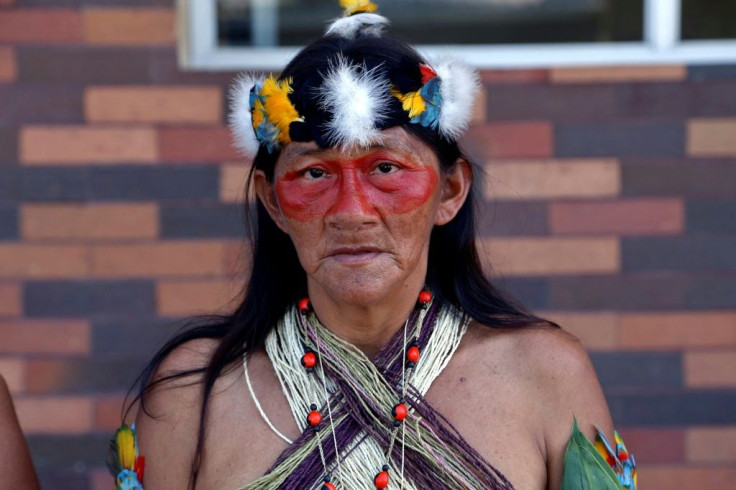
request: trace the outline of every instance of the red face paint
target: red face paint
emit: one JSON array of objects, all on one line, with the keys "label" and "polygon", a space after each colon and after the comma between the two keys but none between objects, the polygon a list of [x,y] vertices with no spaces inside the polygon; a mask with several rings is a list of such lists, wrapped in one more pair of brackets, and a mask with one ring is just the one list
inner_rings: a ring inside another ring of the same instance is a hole
[{"label": "red face paint", "polygon": [[317,161],[295,171],[291,171],[276,179],[276,192],[280,206],[287,217],[300,221],[306,221],[322,216],[329,216],[340,213],[373,214],[403,214],[417,209],[431,197],[438,183],[438,175],[434,168],[378,152],[353,160]]}]

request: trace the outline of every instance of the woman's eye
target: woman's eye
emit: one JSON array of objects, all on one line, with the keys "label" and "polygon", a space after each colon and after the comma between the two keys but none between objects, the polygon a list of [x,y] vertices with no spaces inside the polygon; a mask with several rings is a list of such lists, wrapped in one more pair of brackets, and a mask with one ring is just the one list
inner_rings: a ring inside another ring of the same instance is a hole
[{"label": "woman's eye", "polygon": [[387,162],[383,162],[378,165],[377,164],[376,170],[381,173],[384,174],[388,174],[398,170],[398,166],[395,164]]},{"label": "woman's eye", "polygon": [[324,176],[326,172],[322,169],[318,168],[311,168],[306,170],[305,175],[309,178],[314,179],[318,179]]}]

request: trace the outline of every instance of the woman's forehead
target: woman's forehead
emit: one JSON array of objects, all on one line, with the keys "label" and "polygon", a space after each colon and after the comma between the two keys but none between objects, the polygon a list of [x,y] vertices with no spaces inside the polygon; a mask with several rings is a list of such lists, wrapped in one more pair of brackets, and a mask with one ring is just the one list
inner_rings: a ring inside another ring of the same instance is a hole
[{"label": "woman's forehead", "polygon": [[346,148],[331,147],[327,148],[321,148],[314,142],[293,142],[284,146],[278,161],[291,161],[306,157],[314,157],[322,159],[352,159],[371,152],[383,151],[399,155],[414,156],[425,158],[427,154],[434,153],[428,145],[399,126],[381,131],[381,137],[367,146]]}]

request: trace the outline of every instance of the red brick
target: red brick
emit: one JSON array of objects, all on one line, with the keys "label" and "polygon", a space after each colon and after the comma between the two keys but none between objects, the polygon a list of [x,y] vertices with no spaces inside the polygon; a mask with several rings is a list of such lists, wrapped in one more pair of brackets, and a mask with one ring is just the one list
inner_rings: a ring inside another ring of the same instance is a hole
[{"label": "red brick", "polygon": [[484,195],[489,199],[527,200],[532,199],[610,197],[618,195],[621,189],[620,165],[615,159],[571,159],[573,160],[521,161],[493,161],[488,163],[484,177]]},{"label": "red brick", "polygon": [[17,60],[13,48],[5,46],[0,46],[0,82],[12,82],[16,80],[18,71],[17,68]]},{"label": "red brick", "polygon": [[550,81],[554,83],[615,83],[669,81],[681,81],[687,77],[687,68],[683,65],[644,66],[640,65],[628,66],[616,65],[618,66],[576,67],[555,68],[550,71]]},{"label": "red brick", "polygon": [[686,455],[688,461],[696,463],[716,463],[733,465],[736,461],[736,427],[712,427],[694,428],[688,429],[686,437]]},{"label": "red brick", "polygon": [[615,273],[620,271],[620,245],[616,238],[506,238],[496,237],[483,242],[480,251],[482,255],[488,258],[496,271],[505,276],[528,276],[578,274],[598,274]]},{"label": "red brick", "polygon": [[0,317],[7,317],[20,316],[22,312],[22,304],[21,289],[19,285],[10,283],[0,283]]},{"label": "red brick", "polygon": [[551,203],[549,207],[549,223],[551,232],[562,234],[598,234],[643,235],[679,234],[684,231],[684,205],[681,199],[635,199],[607,202]]},{"label": "red brick", "polygon": [[42,9],[20,9],[0,11],[0,43],[76,43],[82,41],[82,21],[80,13],[73,9],[57,9],[46,8]]},{"label": "red brick", "polygon": [[676,429],[631,428],[619,431],[627,447],[636,457],[637,464],[653,464],[682,463],[685,458],[685,431]]},{"label": "red brick", "polygon": [[687,151],[689,155],[696,156],[712,157],[727,156],[736,156],[736,118],[724,119],[696,119],[688,121],[687,128]]},{"label": "red brick", "polygon": [[479,158],[525,158],[548,157],[553,154],[553,134],[552,125],[547,122],[520,122],[516,123],[495,123],[472,126],[463,139],[463,146],[467,148],[470,155]]},{"label": "red brick", "polygon": [[85,40],[89,43],[109,45],[173,45],[176,40],[175,14],[173,9],[155,8],[87,8],[83,14]]},{"label": "red brick", "polygon": [[736,350],[718,350],[716,351],[704,351],[686,352],[684,356],[684,374],[686,386],[691,387],[703,388],[726,387],[736,387]]},{"label": "red brick", "polygon": [[34,240],[45,240],[74,239],[87,241],[92,240],[99,240],[145,238],[156,238],[158,234],[158,212],[156,204],[55,204],[26,204],[21,207],[21,233],[24,238]]},{"label": "red brick", "polygon": [[23,359],[8,357],[0,357],[0,373],[5,380],[12,395],[25,391],[26,363]]},{"label": "red brick", "polygon": [[228,305],[238,292],[239,285],[227,280],[199,280],[197,281],[162,281],[156,284],[157,311],[160,316],[182,316],[206,313],[224,312],[230,309]]},{"label": "red brick", "polygon": [[664,489],[724,490],[736,488],[736,468],[730,467],[698,466],[658,466],[646,466],[639,468],[639,475],[637,488],[657,490]]},{"label": "red brick", "polygon": [[224,276],[231,281],[235,281],[241,284],[245,282],[250,274],[251,261],[252,255],[250,247],[242,241],[224,242],[223,260]]},{"label": "red brick", "polygon": [[94,427],[94,409],[92,397],[20,397],[15,400],[16,409],[21,427],[25,434],[48,434],[52,435],[73,434],[82,434],[91,431]]},{"label": "red brick", "polygon": [[545,69],[510,69],[506,70],[498,69],[492,70],[484,70],[481,74],[482,81],[487,84],[514,83],[536,83],[548,81],[549,71]]},{"label": "red brick", "polygon": [[4,339],[0,345],[0,353],[37,354],[87,354],[91,348],[90,327],[86,321],[24,320],[7,322],[0,320],[0,338]]},{"label": "red brick", "polygon": [[76,278],[86,276],[88,272],[87,253],[86,247],[73,245],[54,245],[6,244],[8,245],[0,245],[0,278]]},{"label": "red brick", "polygon": [[611,313],[582,313],[560,312],[542,312],[541,316],[557,323],[565,330],[576,336],[587,349],[600,351],[616,349],[618,346],[618,315]]},{"label": "red brick", "polygon": [[484,85],[480,90],[474,104],[473,112],[472,123],[485,123],[487,120],[487,101],[488,97],[487,93],[487,89]]},{"label": "red brick", "polygon": [[620,333],[621,347],[627,349],[664,349],[668,350],[703,347],[736,347],[736,312],[703,312],[683,312],[627,314],[621,316]]},{"label": "red brick", "polygon": [[146,128],[65,126],[38,126],[21,128],[19,149],[21,164],[92,164],[135,163],[152,164],[158,160],[155,130]]},{"label": "red brick", "polygon": [[153,244],[110,245],[102,245],[91,248],[92,274],[98,277],[137,277],[220,276],[223,271],[223,244],[216,242],[161,242]]},{"label": "red brick", "polygon": [[223,202],[243,202],[245,195],[245,186],[247,181],[247,177],[250,171],[250,165],[233,163],[222,165],[220,169],[220,200]]},{"label": "red brick", "polygon": [[94,122],[144,122],[167,123],[193,123],[216,124],[222,121],[223,105],[222,90],[218,87],[138,87],[89,87],[85,93],[85,112],[87,120]]},{"label": "red brick", "polygon": [[242,158],[233,147],[228,128],[164,128],[159,131],[159,146],[162,160],[168,162],[199,163],[212,162],[217,163],[229,161],[242,161]]},{"label": "red brick", "polygon": [[122,423],[123,408],[125,403],[125,396],[106,396],[95,399],[95,417],[94,424],[96,429],[109,432],[116,430]]}]

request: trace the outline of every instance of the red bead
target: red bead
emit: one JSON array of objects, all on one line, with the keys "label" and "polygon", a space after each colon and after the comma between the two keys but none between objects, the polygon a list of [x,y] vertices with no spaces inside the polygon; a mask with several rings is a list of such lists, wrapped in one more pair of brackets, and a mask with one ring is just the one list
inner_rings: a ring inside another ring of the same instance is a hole
[{"label": "red bead", "polygon": [[381,471],[375,476],[374,481],[376,488],[382,489],[387,487],[389,482],[389,475],[387,471]]},{"label": "red bead", "polygon": [[418,298],[420,303],[424,304],[428,304],[431,300],[432,298],[431,293],[427,290],[422,290],[419,294]]},{"label": "red bead", "polygon": [[317,358],[314,352],[306,352],[303,356],[301,362],[303,366],[307,369],[314,368],[316,364]]},{"label": "red bead", "polygon": [[329,482],[323,483],[322,490],[336,490],[336,487],[331,483]]},{"label": "red bead", "polygon": [[416,346],[412,346],[408,349],[406,357],[408,361],[416,363],[419,360],[420,354],[419,348]]},{"label": "red bead", "polygon": [[310,425],[314,427],[315,426],[319,425],[322,421],[322,417],[319,411],[315,410],[314,410],[309,413],[308,417],[308,421]]},{"label": "red bead", "polygon": [[393,415],[396,420],[402,421],[406,418],[407,414],[407,409],[405,404],[401,403],[396,405],[393,409]]},{"label": "red bead", "polygon": [[309,311],[311,306],[309,298],[304,298],[299,301],[299,305],[298,306],[300,311],[304,313],[308,312]]}]

